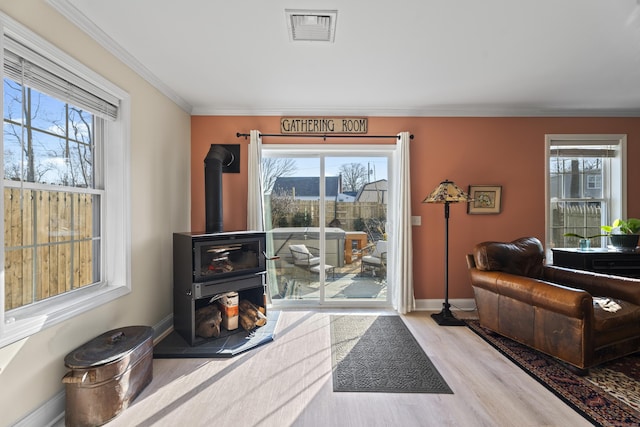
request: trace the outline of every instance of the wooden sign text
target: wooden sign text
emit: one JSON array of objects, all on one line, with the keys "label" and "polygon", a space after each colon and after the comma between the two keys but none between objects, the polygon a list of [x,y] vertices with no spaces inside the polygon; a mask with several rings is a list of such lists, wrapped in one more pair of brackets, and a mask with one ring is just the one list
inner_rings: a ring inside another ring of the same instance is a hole
[{"label": "wooden sign text", "polygon": [[340,133],[351,134],[367,134],[368,118],[355,118],[351,117],[345,118],[320,118],[306,117],[302,118],[292,117],[283,117],[281,120],[281,133],[285,134],[289,133],[330,134],[336,134]]}]

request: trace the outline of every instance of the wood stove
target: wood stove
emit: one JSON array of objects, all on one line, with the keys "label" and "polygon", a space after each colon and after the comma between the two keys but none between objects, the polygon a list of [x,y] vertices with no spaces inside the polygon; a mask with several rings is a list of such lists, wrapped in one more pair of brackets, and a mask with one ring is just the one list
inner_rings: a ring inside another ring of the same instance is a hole
[{"label": "wood stove", "polygon": [[[228,292],[238,292],[240,300],[246,299],[255,305],[265,307],[266,265],[265,251],[266,245],[266,236],[265,232],[239,231],[240,232],[198,233],[174,233],[173,242],[174,282],[173,286],[174,312],[174,329],[192,346],[211,340],[195,335],[195,311],[209,305],[213,297]],[[239,329],[232,331],[222,330],[218,339],[243,330]]]}]

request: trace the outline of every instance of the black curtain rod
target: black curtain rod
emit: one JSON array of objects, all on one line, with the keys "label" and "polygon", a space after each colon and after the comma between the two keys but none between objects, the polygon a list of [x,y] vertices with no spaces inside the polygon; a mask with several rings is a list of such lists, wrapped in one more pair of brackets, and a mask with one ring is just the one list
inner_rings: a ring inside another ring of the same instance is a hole
[{"label": "black curtain rod", "polygon": [[[399,139],[400,137],[396,135],[363,135],[341,134],[299,134],[262,134],[261,132],[260,137],[287,137],[310,138],[322,138],[326,141],[326,138],[390,138]],[[236,135],[238,138],[243,137],[248,138],[250,134],[238,132]],[[414,135],[410,134],[410,139],[414,139]]]}]

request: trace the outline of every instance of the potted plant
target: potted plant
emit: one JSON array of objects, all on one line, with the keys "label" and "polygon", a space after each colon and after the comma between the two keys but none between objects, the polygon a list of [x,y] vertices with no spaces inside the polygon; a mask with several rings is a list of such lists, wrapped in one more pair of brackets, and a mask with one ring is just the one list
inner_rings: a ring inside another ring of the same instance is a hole
[{"label": "potted plant", "polygon": [[632,218],[625,220],[618,218],[610,225],[601,226],[601,228],[611,240],[611,243],[614,247],[624,249],[634,249],[637,247],[640,236],[638,233],[640,230],[640,219]]},{"label": "potted plant", "polygon": [[579,239],[579,249],[582,250],[590,250],[590,239],[603,236],[605,235],[601,234],[590,236],[585,236],[574,233],[565,233],[564,236],[567,237],[575,237]]},{"label": "potted plant", "polygon": [[589,249],[590,244],[589,243],[591,238],[602,237],[606,236],[610,238],[612,246],[622,249],[635,249],[638,244],[640,227],[640,219],[632,218],[625,220],[618,218],[610,225],[604,225],[600,227],[604,233],[590,236],[584,236],[574,233],[565,233],[564,237],[576,237],[580,239],[580,249],[582,250]]}]

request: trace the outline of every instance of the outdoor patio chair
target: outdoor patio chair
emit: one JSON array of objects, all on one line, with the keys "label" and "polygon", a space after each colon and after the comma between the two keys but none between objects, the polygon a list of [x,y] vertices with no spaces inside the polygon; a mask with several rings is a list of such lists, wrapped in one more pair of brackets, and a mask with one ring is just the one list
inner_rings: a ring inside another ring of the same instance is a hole
[{"label": "outdoor patio chair", "polygon": [[377,271],[382,277],[386,273],[387,255],[387,240],[379,240],[374,244],[372,244],[363,249],[363,255],[361,258],[361,275],[364,275],[365,271],[370,270],[374,277]]},{"label": "outdoor patio chair", "polygon": [[[293,245],[288,245],[293,259],[293,264],[296,266],[304,267],[308,269],[320,263],[319,250],[316,248],[308,247],[303,244],[297,244]],[[313,253],[309,250],[311,249],[315,252]]]},{"label": "outdoor patio chair", "polygon": [[[307,274],[307,278],[310,279],[309,274],[311,272],[318,274],[321,268],[320,262],[320,258],[317,254],[320,252],[317,248],[309,247],[303,244],[289,245],[289,247],[292,256],[294,266],[304,269]],[[334,278],[335,273],[335,267],[331,265],[324,265],[324,270]]]}]

